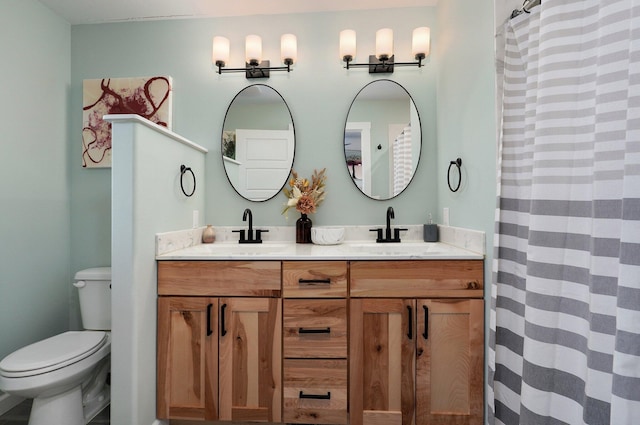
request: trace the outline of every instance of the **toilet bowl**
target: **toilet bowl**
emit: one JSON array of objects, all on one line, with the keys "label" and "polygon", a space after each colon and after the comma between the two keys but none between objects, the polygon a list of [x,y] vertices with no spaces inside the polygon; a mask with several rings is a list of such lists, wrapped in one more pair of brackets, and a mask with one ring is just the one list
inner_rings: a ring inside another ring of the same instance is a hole
[{"label": "toilet bowl", "polygon": [[0,361],[0,389],[8,394],[34,399],[28,425],[84,425],[109,404],[110,398],[109,382],[111,337],[110,330],[110,268],[95,268],[77,272],[75,285],[80,291],[89,290],[89,294],[80,294],[81,312],[85,329],[87,324],[107,328],[100,330],[69,331],[26,346],[10,354]]}]

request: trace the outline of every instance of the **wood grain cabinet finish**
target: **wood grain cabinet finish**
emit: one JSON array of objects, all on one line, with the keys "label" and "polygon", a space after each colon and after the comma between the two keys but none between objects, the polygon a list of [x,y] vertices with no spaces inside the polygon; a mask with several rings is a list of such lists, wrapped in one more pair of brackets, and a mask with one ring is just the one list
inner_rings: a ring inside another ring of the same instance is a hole
[{"label": "wood grain cabinet finish", "polygon": [[281,262],[277,261],[160,261],[158,265],[158,295],[195,296],[247,296],[280,297],[282,288],[281,279]]},{"label": "wood grain cabinet finish", "polygon": [[344,424],[348,422],[347,405],[347,358],[342,359],[284,359],[284,411],[283,418],[285,423],[308,424]]},{"label": "wood grain cabinet finish", "polygon": [[415,415],[415,327],[411,315],[415,308],[415,300],[393,299],[351,299],[350,308],[350,425],[392,425],[413,424]]},{"label": "wood grain cabinet finish", "polygon": [[284,299],[283,336],[284,356],[288,358],[347,358],[347,303],[346,299]]},{"label": "wood grain cabinet finish", "polygon": [[483,295],[483,262],[478,260],[457,260],[411,261],[354,261],[350,263],[350,419],[350,425],[481,425],[483,416],[484,330]]},{"label": "wood grain cabinet finish", "polygon": [[218,299],[204,297],[159,297],[158,302],[157,390],[157,417],[162,419],[175,418],[198,420],[214,420],[218,418],[218,340],[217,323]]},{"label": "wood grain cabinet finish", "polygon": [[[158,350],[157,417],[163,419],[213,420],[228,421],[276,422],[282,421],[282,305],[280,284],[274,286],[269,275],[277,262],[254,264],[243,262],[207,262],[205,267],[201,262],[161,262],[158,267],[158,287],[171,294],[180,294],[180,283],[185,283],[187,296],[159,296],[158,301]],[[265,288],[241,280],[236,286],[238,296],[234,297],[232,274],[265,283]],[[272,294],[278,297],[242,296],[249,294],[266,294]],[[175,270],[181,270],[184,275],[175,283]],[[193,296],[193,293],[224,296]],[[217,265],[221,274],[216,276]]]},{"label": "wood grain cabinet finish", "polygon": [[283,263],[283,302],[284,402],[283,415],[285,423],[294,424],[348,424],[347,298],[347,261],[301,261]]},{"label": "wood grain cabinet finish", "polygon": [[401,261],[351,261],[350,266],[350,297],[384,298],[410,297],[436,298],[483,298],[483,262],[479,260],[405,260]]},{"label": "wood grain cabinet finish", "polygon": [[416,403],[416,424],[471,425],[481,424],[483,419],[484,387],[483,379],[484,367],[484,303],[482,299],[438,299],[426,300],[417,300]]},{"label": "wood grain cabinet finish", "polygon": [[285,261],[283,264],[283,296],[286,298],[345,298],[347,295],[347,261]]},{"label": "wood grain cabinet finish", "polygon": [[158,358],[157,418],[171,419],[170,424],[248,422],[302,424],[399,425],[474,425],[482,423],[484,354],[483,260],[407,260],[395,261],[167,261],[158,262]]}]

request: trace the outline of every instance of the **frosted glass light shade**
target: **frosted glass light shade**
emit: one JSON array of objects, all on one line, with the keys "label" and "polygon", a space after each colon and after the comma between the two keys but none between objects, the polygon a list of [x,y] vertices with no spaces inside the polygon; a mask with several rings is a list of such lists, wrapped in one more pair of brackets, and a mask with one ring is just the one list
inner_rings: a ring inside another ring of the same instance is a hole
[{"label": "frosted glass light shade", "polygon": [[261,37],[256,35],[247,35],[245,41],[245,54],[247,63],[255,63],[259,64],[262,59],[262,44]]},{"label": "frosted glass light shade", "polygon": [[281,36],[281,58],[283,63],[288,64],[294,64],[297,60],[297,37],[293,34],[285,34]]},{"label": "frosted glass light shade", "polygon": [[351,60],[355,59],[356,55],[356,34],[354,30],[347,29],[340,32],[340,57],[343,61],[347,57]]},{"label": "frosted glass light shade", "polygon": [[229,60],[230,51],[229,44],[229,38],[219,36],[215,36],[213,39],[212,58],[212,62],[218,66],[224,66]]},{"label": "frosted glass light shade", "polygon": [[393,30],[389,28],[384,28],[376,31],[376,57],[379,59],[386,59],[390,58],[393,54]]},{"label": "frosted glass light shade", "polygon": [[413,30],[413,34],[412,41],[412,52],[413,56],[417,59],[423,59],[430,54],[430,28],[426,27],[420,27]]}]

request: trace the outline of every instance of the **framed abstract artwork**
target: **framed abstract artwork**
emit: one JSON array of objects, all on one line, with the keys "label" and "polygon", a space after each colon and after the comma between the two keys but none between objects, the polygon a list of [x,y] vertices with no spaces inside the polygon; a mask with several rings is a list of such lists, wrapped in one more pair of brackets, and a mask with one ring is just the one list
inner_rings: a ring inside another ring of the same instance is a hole
[{"label": "framed abstract artwork", "polygon": [[103,116],[109,114],[136,114],[171,130],[172,99],[172,78],[167,76],[157,76],[153,77],[88,79],[83,81],[83,119],[82,142],[82,168],[103,168],[111,166],[111,124],[103,120]]}]

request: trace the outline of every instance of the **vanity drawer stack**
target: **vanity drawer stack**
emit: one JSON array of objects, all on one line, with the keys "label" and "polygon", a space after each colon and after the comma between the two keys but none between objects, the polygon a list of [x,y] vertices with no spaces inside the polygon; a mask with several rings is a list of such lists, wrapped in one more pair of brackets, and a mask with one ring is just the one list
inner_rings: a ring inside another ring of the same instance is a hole
[{"label": "vanity drawer stack", "polygon": [[348,424],[347,398],[348,391],[347,374],[347,261],[284,261],[283,266],[283,378],[284,401],[283,421],[288,423]]}]

